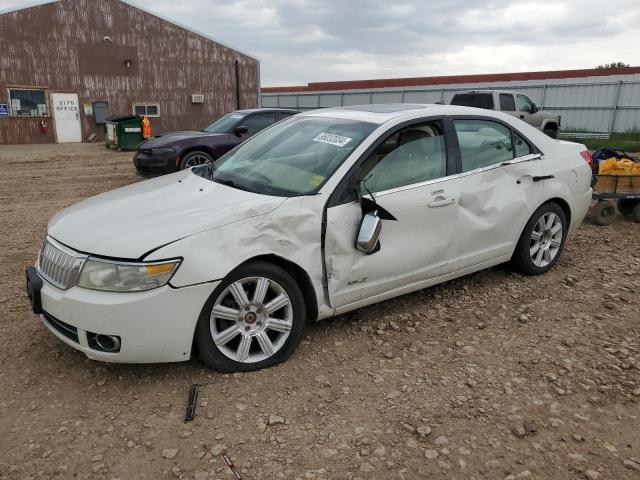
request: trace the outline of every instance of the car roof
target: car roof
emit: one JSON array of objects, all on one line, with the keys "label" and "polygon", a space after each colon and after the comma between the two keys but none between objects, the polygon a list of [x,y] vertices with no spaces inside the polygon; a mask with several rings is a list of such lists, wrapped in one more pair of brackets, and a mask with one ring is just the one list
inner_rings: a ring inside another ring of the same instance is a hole
[{"label": "car roof", "polygon": [[465,94],[473,94],[480,93],[485,94],[494,92],[503,93],[516,93],[516,92],[512,90],[502,89],[472,89],[474,90],[469,90],[457,92],[454,96],[456,95]]},{"label": "car roof", "polygon": [[297,113],[301,112],[299,110],[283,108],[254,108],[252,109],[242,109],[234,111],[233,113],[243,113],[264,112],[288,112]]},{"label": "car roof", "polygon": [[298,114],[297,117],[309,116],[339,118],[381,124],[399,117],[414,115],[421,112],[424,116],[467,115],[497,116],[492,110],[481,109],[470,107],[450,105],[432,104],[373,104],[371,105],[357,105],[344,107],[328,108],[312,110]]}]

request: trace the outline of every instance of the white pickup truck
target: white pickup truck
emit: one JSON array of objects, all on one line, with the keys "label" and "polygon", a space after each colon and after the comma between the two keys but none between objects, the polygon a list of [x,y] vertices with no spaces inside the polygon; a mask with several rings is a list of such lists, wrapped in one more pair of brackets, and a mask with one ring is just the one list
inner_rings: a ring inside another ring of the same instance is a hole
[{"label": "white pickup truck", "polygon": [[451,101],[451,105],[456,105],[480,108],[504,112],[519,118],[542,131],[552,138],[557,138],[557,134],[560,126],[560,117],[541,110],[526,95],[512,91],[500,90],[471,90],[455,94]]}]

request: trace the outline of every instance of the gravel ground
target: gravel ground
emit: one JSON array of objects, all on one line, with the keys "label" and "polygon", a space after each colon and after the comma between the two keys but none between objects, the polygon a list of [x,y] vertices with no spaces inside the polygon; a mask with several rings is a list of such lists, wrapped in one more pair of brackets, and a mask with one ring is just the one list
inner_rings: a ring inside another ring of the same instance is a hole
[{"label": "gravel ground", "polygon": [[[529,278],[496,268],[312,325],[297,353],[285,364],[256,373],[224,375],[209,371],[197,360],[165,365],[113,365],[94,362],[54,338],[30,311],[23,287],[24,268],[33,262],[50,217],[61,208],[93,194],[140,180],[133,171],[130,153],[110,153],[99,145],[0,146],[0,216],[3,235],[0,339],[0,479],[54,478],[103,479],[179,478],[200,480],[234,478],[220,455],[225,448],[245,479],[405,479],[436,478],[495,479],[611,479],[640,478],[640,225],[620,217],[611,227],[598,227],[586,222],[569,241],[558,265],[547,275]],[[195,421],[182,423],[190,384],[202,383]]]}]

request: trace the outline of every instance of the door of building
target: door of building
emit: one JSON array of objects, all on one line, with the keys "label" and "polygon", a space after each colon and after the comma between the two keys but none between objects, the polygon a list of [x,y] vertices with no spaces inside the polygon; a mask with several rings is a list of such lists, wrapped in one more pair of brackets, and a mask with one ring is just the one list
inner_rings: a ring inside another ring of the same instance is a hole
[{"label": "door of building", "polygon": [[51,93],[51,100],[53,107],[53,112],[57,142],[59,143],[82,142],[82,137],[78,94],[63,93]]}]

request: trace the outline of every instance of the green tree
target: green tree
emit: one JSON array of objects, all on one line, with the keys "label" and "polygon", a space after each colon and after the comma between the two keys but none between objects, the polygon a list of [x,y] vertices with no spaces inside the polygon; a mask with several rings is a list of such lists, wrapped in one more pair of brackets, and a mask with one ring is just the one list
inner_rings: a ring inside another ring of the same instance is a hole
[{"label": "green tree", "polygon": [[595,68],[598,69],[619,68],[627,68],[631,65],[623,62],[612,62],[612,63],[600,65],[599,65]]}]

